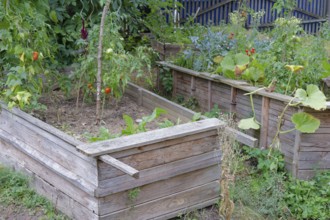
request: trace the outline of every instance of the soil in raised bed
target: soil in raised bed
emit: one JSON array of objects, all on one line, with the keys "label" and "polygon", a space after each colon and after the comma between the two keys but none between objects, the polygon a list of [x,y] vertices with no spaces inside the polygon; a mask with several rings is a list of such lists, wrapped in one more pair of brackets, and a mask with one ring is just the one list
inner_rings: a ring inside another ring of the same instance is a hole
[{"label": "soil in raised bed", "polygon": [[[136,124],[145,116],[151,115],[153,111],[138,105],[135,101],[130,98],[125,96],[117,101],[114,99],[107,99],[103,107],[101,124],[97,125],[96,122],[96,106],[95,102],[86,102],[79,101],[79,108],[76,107],[76,98],[68,98],[60,91],[54,91],[39,99],[40,103],[46,106],[46,110],[33,111],[31,114],[36,117],[74,137],[79,140],[86,142],[88,141],[87,136],[97,136],[101,127],[108,129],[111,134],[120,134],[125,127],[125,121],[122,119],[124,114],[128,115],[133,118]],[[158,129],[160,123],[167,119],[166,114],[161,116],[154,121],[147,124],[147,130],[151,130]]]}]

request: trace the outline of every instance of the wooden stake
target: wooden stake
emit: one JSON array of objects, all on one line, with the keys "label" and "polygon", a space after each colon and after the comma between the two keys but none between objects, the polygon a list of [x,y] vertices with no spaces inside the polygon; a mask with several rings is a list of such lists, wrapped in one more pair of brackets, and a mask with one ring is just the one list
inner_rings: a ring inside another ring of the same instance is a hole
[{"label": "wooden stake", "polygon": [[110,6],[111,0],[107,0],[107,1],[103,9],[100,27],[99,40],[98,51],[97,62],[98,60],[97,79],[96,87],[97,85],[96,110],[96,123],[99,124],[101,119],[101,96],[102,72],[102,48],[103,38],[104,26],[106,15],[108,11]]}]

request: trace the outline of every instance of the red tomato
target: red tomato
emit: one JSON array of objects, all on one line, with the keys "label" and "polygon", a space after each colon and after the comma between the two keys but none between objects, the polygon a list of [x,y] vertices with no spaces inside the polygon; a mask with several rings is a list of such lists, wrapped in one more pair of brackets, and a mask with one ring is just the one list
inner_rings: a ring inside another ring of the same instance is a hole
[{"label": "red tomato", "polygon": [[39,60],[38,59],[38,52],[34,51],[33,54],[33,61]]},{"label": "red tomato", "polygon": [[105,89],[105,93],[108,94],[111,92],[111,88],[107,87]]}]

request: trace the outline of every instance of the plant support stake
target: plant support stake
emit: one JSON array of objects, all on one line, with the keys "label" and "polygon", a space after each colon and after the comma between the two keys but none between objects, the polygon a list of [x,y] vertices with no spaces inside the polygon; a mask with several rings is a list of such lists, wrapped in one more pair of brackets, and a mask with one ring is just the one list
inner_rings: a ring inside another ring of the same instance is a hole
[{"label": "plant support stake", "polygon": [[106,15],[108,11],[110,6],[111,0],[108,0],[105,5],[103,9],[101,21],[100,26],[99,40],[98,51],[97,61],[98,61],[97,80],[97,88],[96,107],[96,123],[99,124],[101,119],[101,113],[100,115],[101,105],[101,94],[102,74],[102,48],[103,38],[104,26]]}]

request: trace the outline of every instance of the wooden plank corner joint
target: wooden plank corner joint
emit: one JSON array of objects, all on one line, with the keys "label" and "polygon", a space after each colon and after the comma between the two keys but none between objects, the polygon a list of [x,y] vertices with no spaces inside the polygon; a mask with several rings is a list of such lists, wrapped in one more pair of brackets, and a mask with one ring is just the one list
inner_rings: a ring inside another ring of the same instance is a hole
[{"label": "wooden plank corner joint", "polygon": [[128,165],[108,155],[101,155],[103,156],[99,156],[99,159],[105,163],[110,165],[116,168],[133,177],[137,179],[139,178],[139,171]]}]

